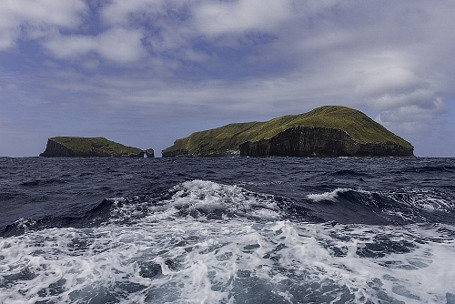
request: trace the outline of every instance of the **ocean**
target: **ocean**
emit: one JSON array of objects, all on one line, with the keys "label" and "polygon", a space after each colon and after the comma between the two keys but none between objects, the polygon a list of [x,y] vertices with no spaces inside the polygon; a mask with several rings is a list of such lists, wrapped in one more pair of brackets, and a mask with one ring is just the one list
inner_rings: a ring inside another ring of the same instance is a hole
[{"label": "ocean", "polygon": [[0,303],[340,303],[455,303],[455,159],[426,158],[225,158],[0,158]]}]

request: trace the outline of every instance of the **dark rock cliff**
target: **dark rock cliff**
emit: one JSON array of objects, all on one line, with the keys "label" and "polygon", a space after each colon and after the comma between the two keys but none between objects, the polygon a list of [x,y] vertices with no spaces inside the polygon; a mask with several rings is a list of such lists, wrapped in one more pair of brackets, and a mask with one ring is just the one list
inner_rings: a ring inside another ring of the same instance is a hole
[{"label": "dark rock cliff", "polygon": [[189,155],[189,154],[188,150],[184,149],[176,149],[178,150],[167,151],[169,152],[163,151],[162,152],[162,157],[188,157]]},{"label": "dark rock cliff", "polygon": [[52,140],[53,139],[48,139],[45,151],[38,156],[47,157],[74,157],[79,156],[72,150],[59,143]]},{"label": "dark rock cliff", "polygon": [[190,154],[188,150],[184,149],[178,149],[176,150],[166,151],[162,151],[162,157],[222,157],[235,156],[239,156],[241,152],[237,149],[238,150],[232,150],[232,149],[220,151],[213,153],[200,153]]},{"label": "dark rock cliff", "polygon": [[377,157],[384,156],[413,156],[413,149],[402,146],[395,143],[361,143],[354,140],[349,134],[342,130],[338,129],[319,127],[295,127],[284,131],[267,140],[263,140],[256,142],[246,142],[240,145],[240,156],[247,156],[263,157],[270,156],[290,156],[313,157],[363,156],[373,156]]}]

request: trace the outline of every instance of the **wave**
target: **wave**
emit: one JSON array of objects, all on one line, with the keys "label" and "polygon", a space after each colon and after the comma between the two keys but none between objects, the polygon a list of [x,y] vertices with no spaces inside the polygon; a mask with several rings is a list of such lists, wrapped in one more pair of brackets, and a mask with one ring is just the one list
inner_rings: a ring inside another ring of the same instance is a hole
[{"label": "wave", "polygon": [[145,216],[150,216],[159,220],[166,219],[171,220],[180,217],[190,217],[205,220],[227,220],[231,218],[242,218],[260,221],[267,221],[280,219],[286,216],[285,210],[291,210],[296,214],[304,215],[306,211],[302,208],[293,208],[291,201],[285,198],[253,192],[235,185],[227,185],[205,180],[193,180],[178,184],[157,196],[143,195],[112,199],[112,206],[109,221],[119,223],[135,221]]},{"label": "wave", "polygon": [[328,175],[338,177],[370,177],[370,175],[369,174],[353,170],[344,169],[342,170],[338,170],[334,172],[328,173]]},{"label": "wave", "polygon": [[115,198],[106,198],[99,204],[80,215],[50,216],[37,219],[19,219],[13,223],[1,229],[0,235],[4,237],[23,234],[29,231],[38,230],[54,227],[92,227],[103,224],[113,223],[126,225],[135,223],[147,216],[160,220],[166,219],[170,220],[180,217],[186,217],[201,218],[201,220],[226,220],[230,218],[239,218],[252,219],[258,221],[267,221],[290,217],[298,217],[307,216],[305,208],[296,205],[286,198],[252,192],[235,185],[226,185],[204,180],[193,180],[178,184],[159,194],[137,195]]},{"label": "wave", "polygon": [[356,195],[354,194],[360,194],[360,193],[369,195],[371,192],[360,190],[356,190],[348,188],[338,188],[330,192],[326,192],[319,194],[308,194],[307,197],[310,200],[314,202],[322,202],[326,201],[337,202],[341,196],[342,196],[349,193]]},{"label": "wave", "polygon": [[22,186],[29,187],[33,187],[47,185],[51,185],[55,184],[59,185],[60,184],[64,184],[68,183],[68,181],[61,179],[54,178],[52,179],[39,179],[27,181],[20,184]]},{"label": "wave", "polygon": [[415,165],[417,166],[411,166],[403,168],[404,169],[400,172],[417,173],[427,173],[425,172],[432,173],[437,173],[439,172],[444,173],[448,172],[455,173],[455,166],[451,165],[429,165],[425,166],[419,165]]},{"label": "wave", "polygon": [[[364,218],[387,218],[386,224],[393,218],[410,215],[406,206],[413,206],[414,214],[420,216],[418,210],[429,214],[450,213],[454,207],[432,191],[411,191],[400,193],[383,193],[347,188],[340,188],[319,194],[309,194],[305,202],[295,202],[285,198],[250,191],[242,187],[203,180],[192,180],[177,184],[159,193],[135,195],[106,199],[83,214],[63,217],[48,217],[36,220],[24,219],[9,227],[10,237],[0,237],[0,302],[45,303],[196,303],[320,303],[423,303],[450,303],[455,296],[455,271],[446,265],[455,250],[453,225],[436,224],[382,225],[363,225]],[[315,215],[334,216],[332,220],[321,223],[313,221]],[[355,224],[339,224],[348,219]],[[429,211],[428,202],[435,208]]]},{"label": "wave", "polygon": [[352,222],[349,220],[358,219],[351,213],[356,213],[365,219],[358,223],[393,224],[404,224],[424,222],[440,222],[453,223],[453,217],[455,214],[455,203],[449,199],[431,190],[410,190],[403,192],[393,192],[385,193],[349,188],[337,188],[335,190],[318,194],[308,194],[307,199],[311,205],[320,204],[318,210],[324,210],[333,209],[329,214],[333,214],[335,210],[339,211],[338,217],[330,219],[342,222]]},{"label": "wave", "polygon": [[235,185],[227,185],[205,180],[193,180],[180,183],[159,193],[134,195],[116,198],[107,198],[87,211],[79,214],[48,216],[36,219],[21,219],[0,229],[0,235],[5,237],[22,234],[30,231],[56,227],[93,227],[113,223],[121,225],[130,225],[138,222],[147,216],[156,220],[173,220],[180,217],[190,217],[201,220],[228,220],[234,218],[241,218],[262,222],[284,220],[315,222],[333,221],[340,223],[352,223],[382,225],[400,225],[414,223],[452,223],[455,211],[454,202],[431,190],[413,190],[385,193],[349,188],[338,188],[328,192],[308,194],[305,201],[295,201],[279,196],[257,193]]},{"label": "wave", "polygon": [[110,211],[114,203],[112,200],[106,199],[86,212],[79,215],[49,216],[36,219],[30,218],[20,218],[12,223],[3,227],[0,227],[0,236],[3,237],[17,236],[32,231],[41,230],[49,228],[76,227],[92,227],[97,226],[108,220]]},{"label": "wave", "polygon": [[325,223],[314,224],[284,220],[261,222],[235,217],[228,221],[216,221],[196,220],[191,216],[158,219],[154,213],[130,225],[113,223],[91,228],[51,228],[9,238],[0,238],[0,256],[2,263],[0,275],[0,302],[45,303],[268,303],[449,303],[455,295],[455,289],[452,283],[455,278],[455,271],[447,265],[455,249],[453,226],[411,225],[404,227],[394,226],[390,227]]},{"label": "wave", "polygon": [[249,191],[241,187],[219,184],[211,181],[193,180],[194,181],[185,182],[176,186],[170,190],[171,198],[164,201],[170,206],[178,210],[181,215],[191,215],[196,217],[202,215],[206,215],[210,218],[220,218],[237,216],[260,219],[276,219],[280,217],[280,209],[274,196],[261,194]]},{"label": "wave", "polygon": [[398,203],[408,205],[422,210],[433,211],[450,212],[454,210],[455,204],[452,202],[438,196],[438,194],[429,190],[410,190],[407,192],[401,192],[381,193],[359,189],[343,188],[338,188],[330,192],[326,192],[319,194],[308,194],[307,197],[310,201],[317,202],[329,201],[336,202],[345,199],[356,200],[360,203],[367,203],[375,205],[379,202],[391,199]]}]

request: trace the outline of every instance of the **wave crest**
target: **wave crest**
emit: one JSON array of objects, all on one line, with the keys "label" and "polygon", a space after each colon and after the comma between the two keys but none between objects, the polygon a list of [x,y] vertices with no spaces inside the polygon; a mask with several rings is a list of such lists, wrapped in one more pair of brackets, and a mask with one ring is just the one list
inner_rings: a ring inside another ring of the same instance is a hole
[{"label": "wave crest", "polygon": [[422,222],[451,222],[451,216],[455,211],[455,204],[433,191],[418,189],[396,192],[383,193],[359,189],[343,188],[337,188],[335,190],[318,194],[308,194],[306,198],[311,205],[316,205],[320,209],[328,210],[328,208],[340,210],[339,218],[332,219],[343,222],[350,219],[343,218],[341,215],[349,212],[362,214],[363,218],[381,218],[388,222],[395,224],[402,224]]},{"label": "wave crest", "polygon": [[199,180],[194,180],[182,183],[173,187],[170,191],[172,197],[166,201],[170,206],[177,209],[181,214],[194,216],[205,215],[212,217],[220,218],[223,216],[242,216],[274,219],[280,217],[280,209],[273,196],[255,193],[234,185],[224,185],[209,181]]}]

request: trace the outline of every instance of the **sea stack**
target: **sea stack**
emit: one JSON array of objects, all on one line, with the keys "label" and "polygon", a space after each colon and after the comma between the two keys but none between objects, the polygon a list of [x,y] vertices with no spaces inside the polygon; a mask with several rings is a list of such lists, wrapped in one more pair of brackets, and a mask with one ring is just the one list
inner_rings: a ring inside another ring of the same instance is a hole
[{"label": "sea stack", "polygon": [[146,157],[154,157],[154,150],[152,149],[143,150],[138,148],[126,146],[107,139],[103,137],[76,137],[62,136],[60,137],[53,137],[48,139],[47,145],[45,151],[39,155],[45,157]]},{"label": "sea stack", "polygon": [[221,156],[236,155],[257,157],[278,156],[322,157],[358,156],[363,157],[380,157],[395,156],[406,157],[413,156],[413,146],[407,141],[391,132],[358,110],[342,106],[323,106],[304,114],[283,116],[264,122],[253,122],[232,124],[217,128],[194,133],[187,137],[176,140],[172,146],[162,151],[163,157],[212,156]]}]

